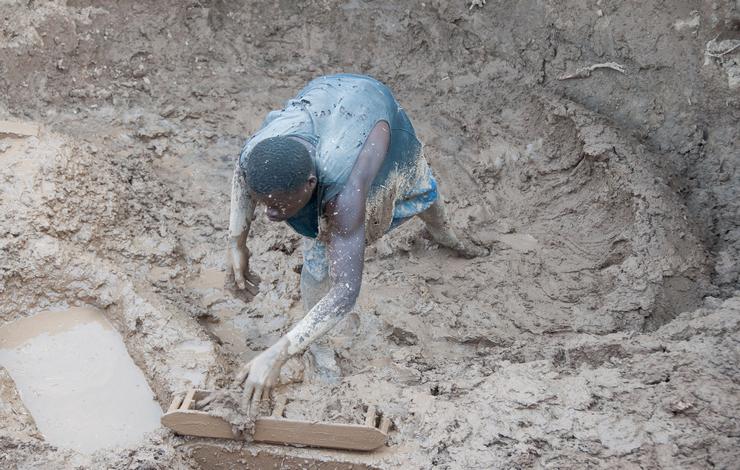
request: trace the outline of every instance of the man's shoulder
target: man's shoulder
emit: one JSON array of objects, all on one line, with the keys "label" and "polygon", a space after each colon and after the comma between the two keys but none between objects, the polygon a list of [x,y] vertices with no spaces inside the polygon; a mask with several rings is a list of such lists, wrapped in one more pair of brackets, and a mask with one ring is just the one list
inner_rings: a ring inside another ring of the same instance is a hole
[{"label": "man's shoulder", "polygon": [[352,107],[356,104],[355,100],[362,100],[369,105],[387,107],[391,110],[396,109],[397,105],[396,99],[390,89],[383,83],[369,76],[350,74],[337,74],[317,78],[308,83],[294,99],[305,103],[311,107],[321,107],[328,100],[333,104],[337,101],[341,100],[347,112],[351,112]]}]

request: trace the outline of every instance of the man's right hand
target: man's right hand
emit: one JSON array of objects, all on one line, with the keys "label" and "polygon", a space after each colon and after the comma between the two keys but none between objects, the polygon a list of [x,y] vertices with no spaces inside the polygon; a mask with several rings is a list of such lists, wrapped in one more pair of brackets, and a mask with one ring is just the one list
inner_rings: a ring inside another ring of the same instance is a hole
[{"label": "man's right hand", "polygon": [[259,292],[259,278],[249,270],[249,265],[250,253],[242,237],[237,237],[229,239],[229,258],[233,269],[235,282],[238,288],[242,290],[246,290],[253,296]]}]

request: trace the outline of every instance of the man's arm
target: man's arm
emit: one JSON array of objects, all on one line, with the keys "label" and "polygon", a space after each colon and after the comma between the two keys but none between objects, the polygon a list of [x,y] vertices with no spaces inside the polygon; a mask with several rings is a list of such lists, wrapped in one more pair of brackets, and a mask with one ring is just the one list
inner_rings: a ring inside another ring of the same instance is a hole
[{"label": "man's arm", "polygon": [[256,286],[248,285],[246,281],[249,275],[249,251],[246,246],[246,242],[254,213],[255,205],[249,194],[246,183],[238,159],[235,163],[232,184],[230,211],[229,238],[229,257],[232,265],[237,286],[241,289],[249,288],[255,290]]},{"label": "man's arm", "polygon": [[328,224],[328,253],[330,268],[331,289],[286,336],[289,342],[288,355],[301,354],[311,343],[331,329],[354,305],[360,290],[364,263],[365,237],[365,204],[370,187],[386,155],[390,139],[390,130],[386,121],[381,121],[373,128],[341,193],[333,200],[328,203],[326,209]]},{"label": "man's arm", "polygon": [[390,139],[390,130],[387,122],[381,121],[372,130],[361,151],[345,186],[341,193],[327,204],[327,217],[329,224],[329,255],[331,287],[328,293],[282,338],[243,367],[236,377],[237,384],[245,381],[243,399],[256,405],[269,391],[276,381],[282,366],[289,356],[304,352],[310,344],[333,327],[354,305],[360,289],[364,260],[365,238],[365,205],[368,191],[386,155]]}]

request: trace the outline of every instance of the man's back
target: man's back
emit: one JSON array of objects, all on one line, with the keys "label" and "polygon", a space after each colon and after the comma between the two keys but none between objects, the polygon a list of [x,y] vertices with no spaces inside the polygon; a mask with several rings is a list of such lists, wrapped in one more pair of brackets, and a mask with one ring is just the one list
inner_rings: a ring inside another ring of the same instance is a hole
[{"label": "man's back", "polygon": [[372,242],[384,234],[392,225],[396,200],[418,185],[419,180],[427,179],[428,167],[421,157],[421,145],[406,114],[386,86],[370,77],[347,74],[318,77],[308,83],[295,97],[287,102],[285,108],[268,114],[261,128],[247,143],[242,151],[244,156],[260,141],[273,136],[294,136],[306,140],[317,148],[314,157],[319,185],[316,196],[301,212],[287,222],[303,236],[314,238],[320,233],[320,219],[325,204],[340,193],[370,132],[378,121],[387,121],[391,130],[391,140],[385,160],[372,185],[367,204],[368,242]]}]

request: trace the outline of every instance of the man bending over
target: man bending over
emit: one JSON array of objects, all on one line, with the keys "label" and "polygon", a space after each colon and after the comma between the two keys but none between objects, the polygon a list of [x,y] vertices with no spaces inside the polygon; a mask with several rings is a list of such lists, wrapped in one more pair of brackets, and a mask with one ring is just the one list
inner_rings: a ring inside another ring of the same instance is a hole
[{"label": "man bending over", "polygon": [[385,85],[367,76],[341,74],[317,78],[306,85],[282,110],[269,113],[259,131],[250,138],[243,149],[234,170],[231,201],[229,251],[237,285],[244,290],[249,276],[249,253],[246,242],[255,207],[262,203],[269,221],[285,222],[303,237],[303,268],[301,274],[301,293],[306,315],[286,335],[243,367],[236,380],[244,384],[244,400],[255,404],[270,393],[282,366],[290,356],[302,354],[311,344],[328,331],[353,308],[361,287],[365,247],[413,216],[419,216],[436,242],[466,257],[485,255],[487,250],[460,240],[452,230],[437,190],[437,184],[421,151],[421,145],[405,112]]}]

